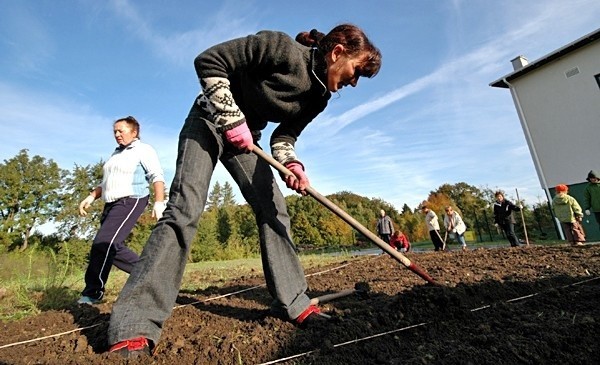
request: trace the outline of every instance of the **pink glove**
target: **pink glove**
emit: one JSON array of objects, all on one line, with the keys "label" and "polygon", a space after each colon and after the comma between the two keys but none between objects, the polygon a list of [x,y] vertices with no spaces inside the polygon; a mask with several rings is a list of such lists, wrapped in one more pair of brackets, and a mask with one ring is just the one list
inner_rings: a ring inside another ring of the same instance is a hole
[{"label": "pink glove", "polygon": [[291,171],[294,175],[289,175],[285,177],[286,185],[288,188],[292,189],[301,194],[306,195],[305,189],[310,186],[309,181],[304,171],[304,166],[299,162],[295,161],[289,163],[285,165],[287,169]]},{"label": "pink glove", "polygon": [[254,146],[253,142],[253,138],[246,122],[236,127],[229,130],[225,131],[224,135],[227,141],[231,144],[237,148],[242,150],[248,153],[251,152]]}]

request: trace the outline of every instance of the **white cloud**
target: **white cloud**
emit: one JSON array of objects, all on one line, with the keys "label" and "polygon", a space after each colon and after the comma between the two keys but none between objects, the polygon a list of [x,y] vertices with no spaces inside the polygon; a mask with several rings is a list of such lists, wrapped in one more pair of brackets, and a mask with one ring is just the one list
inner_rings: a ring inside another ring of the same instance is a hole
[{"label": "white cloud", "polygon": [[[257,28],[257,21],[258,15],[257,11],[244,3],[238,3],[224,2],[220,4],[221,8],[215,13],[210,16],[199,16],[198,25],[201,27],[178,33],[174,32],[169,34],[156,28],[154,24],[144,18],[141,11],[136,7],[137,4],[127,0],[112,0],[111,4],[116,15],[124,19],[127,26],[130,30],[153,49],[157,54],[175,64],[187,66],[201,50],[218,43],[255,32]],[[197,7],[192,7],[189,11],[197,11],[201,14],[205,5],[197,4]]]}]

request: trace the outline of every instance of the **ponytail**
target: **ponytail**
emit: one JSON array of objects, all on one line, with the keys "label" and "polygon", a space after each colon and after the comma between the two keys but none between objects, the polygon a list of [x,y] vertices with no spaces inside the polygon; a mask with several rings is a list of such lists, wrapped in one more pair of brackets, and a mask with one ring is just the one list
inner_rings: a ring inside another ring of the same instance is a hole
[{"label": "ponytail", "polygon": [[300,43],[306,46],[311,47],[319,47],[319,43],[325,36],[326,35],[322,33],[315,29],[313,29],[309,32],[301,32],[296,36],[295,40]]}]

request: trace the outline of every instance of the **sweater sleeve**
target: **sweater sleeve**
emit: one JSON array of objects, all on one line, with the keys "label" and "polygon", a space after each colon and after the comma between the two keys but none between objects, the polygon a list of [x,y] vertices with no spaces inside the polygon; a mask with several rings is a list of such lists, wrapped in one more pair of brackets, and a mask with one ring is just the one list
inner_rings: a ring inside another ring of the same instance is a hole
[{"label": "sweater sleeve", "polygon": [[509,212],[514,211],[520,211],[520,208],[516,205],[510,201],[507,201],[507,205],[509,206]]},{"label": "sweater sleeve", "polygon": [[571,207],[576,218],[581,217],[583,217],[583,212],[581,207],[575,198],[571,197]]},{"label": "sweater sleeve", "polygon": [[165,183],[164,173],[162,168],[157,154],[154,148],[147,144],[140,144],[140,162],[143,167],[146,174],[146,180],[150,183],[161,182]]},{"label": "sweater sleeve", "polygon": [[299,120],[294,123],[282,123],[272,132],[270,143],[273,156],[277,161],[285,165],[286,164],[293,161],[299,161],[295,152],[295,143],[300,134],[313,119],[316,115],[316,114],[305,119]]},{"label": "sweater sleeve", "polygon": [[222,132],[233,128],[245,122],[245,115],[236,103],[232,93],[230,79],[234,78],[243,73],[252,73],[261,74],[284,67],[287,61],[285,57],[281,57],[279,43],[284,42],[290,42],[285,34],[277,32],[264,31],[253,35],[235,39],[213,46],[197,56],[194,62],[196,71],[203,93],[199,100],[200,105],[209,113],[218,130]]}]

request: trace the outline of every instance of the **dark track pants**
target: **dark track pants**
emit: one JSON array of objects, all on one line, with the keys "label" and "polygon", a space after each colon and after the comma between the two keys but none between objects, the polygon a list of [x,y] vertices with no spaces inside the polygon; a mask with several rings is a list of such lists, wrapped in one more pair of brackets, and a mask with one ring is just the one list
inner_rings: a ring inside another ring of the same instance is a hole
[{"label": "dark track pants", "polygon": [[132,230],[148,203],[149,197],[135,198],[126,197],[110,203],[105,204],[101,219],[101,225],[92,244],[88,266],[85,275],[86,286],[81,295],[100,300],[104,295],[105,285],[113,264],[125,272],[130,273],[135,263],[139,261],[139,256],[123,244],[125,240]]},{"label": "dark track pants", "polygon": [[429,231],[430,239],[431,239],[434,246],[434,250],[437,251],[443,250],[444,243],[442,239],[438,230],[431,230]]},{"label": "dark track pants", "polygon": [[504,232],[505,235],[510,244],[511,247],[516,247],[520,246],[520,243],[515,233],[514,228],[514,224],[511,222],[507,222],[500,224],[500,226]]}]

